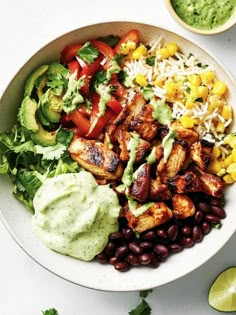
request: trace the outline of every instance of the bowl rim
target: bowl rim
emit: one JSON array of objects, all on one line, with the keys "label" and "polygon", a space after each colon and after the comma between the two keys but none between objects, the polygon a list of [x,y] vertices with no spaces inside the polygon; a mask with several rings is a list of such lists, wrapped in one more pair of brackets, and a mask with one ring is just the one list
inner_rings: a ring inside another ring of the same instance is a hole
[{"label": "bowl rim", "polygon": [[[204,264],[209,260],[226,244],[236,231],[236,225],[234,232],[224,239],[224,243],[217,247],[207,259],[202,259],[196,266],[194,265],[186,271],[174,276],[171,280],[163,281],[155,286],[148,286],[148,284],[137,287],[131,288],[132,287],[122,289],[118,288],[114,289],[107,288],[103,288],[99,286],[93,287],[93,286],[80,283],[62,275],[53,270],[37,259],[34,254],[31,253],[29,249],[25,247],[22,241],[16,234],[12,229],[0,209],[0,218],[9,233],[20,247],[23,249],[26,254],[30,257],[37,263],[47,270],[59,277],[74,284],[82,286],[88,288],[102,291],[125,292],[144,290],[153,288],[158,287],[163,285],[174,281],[185,276],[195,270],[196,270]],[[6,94],[8,89],[11,85],[11,83],[17,75],[37,54],[48,46],[53,44],[57,40],[74,33],[81,29],[85,29],[89,27],[96,27],[97,25],[108,24],[134,24],[139,25],[140,28],[144,26],[155,29],[161,32],[163,31],[169,33],[173,36],[180,38],[201,50],[223,68],[224,68],[224,72],[236,86],[236,82],[234,77],[229,71],[214,55],[201,45],[196,42],[165,27],[152,24],[149,24],[138,21],[128,21],[116,20],[118,21],[113,21],[97,22],[93,24],[90,24],[77,28],[65,33],[63,33],[47,43],[48,44],[44,45],[31,56],[22,66],[16,73],[10,81],[3,93],[0,99],[1,104],[2,97]]]},{"label": "bowl rim", "polygon": [[183,21],[179,16],[174,9],[172,4],[172,0],[165,0],[166,5],[168,10],[170,14],[177,22],[179,24],[187,30],[194,33],[201,35],[216,35],[224,32],[228,30],[233,27],[236,23],[236,7],[234,11],[234,12],[230,18],[223,24],[219,26],[209,30],[200,29],[196,27],[191,26]]}]

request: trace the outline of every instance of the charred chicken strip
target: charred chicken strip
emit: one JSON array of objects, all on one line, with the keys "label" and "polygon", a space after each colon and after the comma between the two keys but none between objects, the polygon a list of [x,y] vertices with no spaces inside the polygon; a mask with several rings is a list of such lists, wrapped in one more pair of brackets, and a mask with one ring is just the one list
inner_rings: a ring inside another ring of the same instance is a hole
[{"label": "charred chicken strip", "polygon": [[218,198],[222,197],[223,194],[224,184],[223,180],[219,177],[215,175],[210,174],[203,171],[200,167],[196,166],[194,166],[193,169],[195,173],[196,173],[202,184],[203,190],[206,194]]},{"label": "charred chicken strip", "polygon": [[158,177],[155,181],[155,179],[151,179],[150,183],[149,194],[149,199],[152,201],[162,201],[171,199],[172,197],[171,191],[169,190],[168,185],[164,184],[163,185]]},{"label": "charred chicken strip", "polygon": [[[118,132],[118,137],[117,139],[119,143],[121,151],[120,155],[120,159],[123,161],[128,161],[130,157],[130,153],[128,148],[129,142],[132,136],[132,133],[126,131],[120,130]],[[146,156],[150,149],[150,143],[140,138],[139,141],[139,143],[136,150],[136,157],[135,162],[138,162],[142,160]]]},{"label": "charred chicken strip", "polygon": [[133,185],[131,190],[131,194],[134,199],[142,203],[146,202],[148,198],[150,181],[150,165],[147,163],[143,164],[136,170],[135,174],[135,177]]},{"label": "charred chicken strip", "polygon": [[173,214],[172,212],[164,202],[155,202],[146,211],[137,217],[134,216],[134,215],[128,208],[124,210],[125,216],[128,222],[128,226],[132,228],[136,231],[140,233],[147,230],[155,227],[168,221],[172,218]]},{"label": "charred chicken strip", "polygon": [[156,135],[158,130],[158,122],[153,117],[153,108],[151,105],[147,104],[148,105],[143,106],[139,114],[135,116],[134,117],[131,122],[130,125],[131,130],[135,131],[140,134],[141,138],[147,141],[152,141]]},{"label": "charred chicken strip", "polygon": [[182,140],[188,143],[189,147],[195,142],[197,141],[199,137],[197,132],[194,130],[190,128],[184,128],[180,122],[176,121],[175,121],[173,122],[172,122],[171,126],[177,133],[177,139]]},{"label": "charred chicken strip", "polygon": [[191,171],[187,171],[182,175],[178,175],[173,178],[169,179],[169,186],[171,190],[174,193],[183,194],[191,192],[199,192],[203,190],[201,181],[199,179],[195,173]]},{"label": "charred chicken strip", "polygon": [[205,170],[209,164],[211,159],[212,151],[213,148],[211,144],[206,141],[198,141],[194,143],[193,143],[190,149],[190,156],[193,161],[203,170]]},{"label": "charred chicken strip", "polygon": [[115,153],[102,143],[95,140],[88,140],[78,137],[74,137],[70,145],[68,150],[72,158],[80,165],[85,169],[89,171],[96,176],[101,177],[105,179],[112,180],[118,179],[122,176],[123,172],[123,167],[121,162],[119,158],[116,153]]},{"label": "charred chicken strip", "polygon": [[175,141],[170,155],[166,163],[163,158],[157,166],[157,174],[160,178],[162,183],[167,184],[169,179],[176,176],[183,166],[187,156],[188,148],[187,143],[183,141]]},{"label": "charred chicken strip", "polygon": [[190,198],[186,195],[182,194],[177,194],[173,196],[172,200],[173,210],[172,210],[175,217],[179,219],[184,219],[190,216],[193,216],[195,212],[195,208],[194,204]]}]

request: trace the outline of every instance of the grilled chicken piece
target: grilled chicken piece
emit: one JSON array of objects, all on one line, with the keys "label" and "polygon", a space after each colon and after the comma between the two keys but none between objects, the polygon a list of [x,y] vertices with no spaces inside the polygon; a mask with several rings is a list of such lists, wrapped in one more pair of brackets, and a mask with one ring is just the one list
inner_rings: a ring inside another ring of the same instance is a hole
[{"label": "grilled chicken piece", "polygon": [[146,163],[144,164],[142,164],[135,172],[135,179],[132,186],[131,190],[131,194],[134,199],[142,203],[143,203],[147,200],[149,192],[150,178],[150,164]]},{"label": "grilled chicken piece", "polygon": [[186,195],[181,194],[177,194],[173,196],[172,201],[173,211],[172,209],[174,216],[178,219],[184,219],[190,216],[193,216],[196,210],[194,204],[190,198]]},{"label": "grilled chicken piece", "polygon": [[155,179],[157,180],[151,179],[150,184],[149,195],[149,199],[152,201],[161,201],[168,200],[172,198],[172,196],[171,192],[166,184],[163,184],[161,183],[159,178]]},{"label": "grilled chicken piece", "polygon": [[110,128],[108,130],[109,135],[111,136],[117,129],[120,130],[126,130],[126,131],[130,129],[130,124],[133,118],[133,117],[137,116],[142,109],[145,104],[146,104],[146,100],[144,98],[141,93],[137,93],[133,99],[131,103],[127,104],[118,116],[114,121]]},{"label": "grilled chicken piece", "polygon": [[193,143],[190,149],[190,156],[193,161],[203,170],[205,170],[209,164],[211,160],[211,157],[213,148],[212,144],[206,141],[198,141],[194,143]]},{"label": "grilled chicken piece", "polygon": [[169,186],[172,192],[176,193],[181,194],[192,192],[198,192],[203,191],[202,184],[201,182],[195,173],[191,171],[187,171],[182,175],[177,175],[176,177],[169,179]]},{"label": "grilled chicken piece", "polygon": [[104,145],[103,143],[97,142],[94,140],[88,140],[78,137],[74,137],[68,149],[69,152],[73,160],[74,160],[85,169],[89,171],[96,176],[106,179],[110,180],[114,180],[120,178],[123,173],[123,167],[121,162],[119,158],[116,153],[115,153]]},{"label": "grilled chicken piece", "polygon": [[170,220],[173,216],[172,212],[164,202],[155,202],[143,213],[137,217],[133,215],[133,213],[127,208],[124,210],[125,216],[128,222],[128,226],[133,229],[139,233],[155,227],[164,223]]},{"label": "grilled chicken piece", "polygon": [[188,147],[185,141],[175,141],[173,145],[171,153],[166,163],[164,160],[164,158],[162,159],[161,160],[157,167],[157,176],[160,176],[161,182],[167,185],[169,178],[175,177],[182,167],[183,166],[187,156]]},{"label": "grilled chicken piece", "polygon": [[153,140],[157,133],[158,129],[158,124],[157,120],[153,118],[153,109],[152,105],[148,104],[143,106],[139,114],[134,117],[131,122],[130,125],[131,130],[135,131],[140,134],[141,138],[149,142]]},{"label": "grilled chicken piece", "polygon": [[194,165],[193,170],[196,174],[200,180],[202,184],[203,190],[206,194],[218,198],[222,197],[223,194],[224,184],[223,180],[219,177],[215,175],[210,174],[203,171],[200,167],[195,166]]},{"label": "grilled chicken piece", "polygon": [[194,129],[188,128],[184,128],[180,122],[176,121],[175,121],[171,123],[171,127],[177,132],[177,139],[185,141],[188,143],[189,147],[195,142],[198,140],[198,134]]},{"label": "grilled chicken piece", "polygon": [[[132,135],[133,134],[126,131],[119,130],[117,139],[119,143],[121,151],[120,155],[120,159],[123,161],[128,161],[130,157],[130,152],[128,149],[128,145],[130,140],[131,140]],[[136,149],[136,155],[135,162],[138,162],[142,160],[147,154],[150,148],[150,143],[140,138],[139,139],[139,143]]]}]

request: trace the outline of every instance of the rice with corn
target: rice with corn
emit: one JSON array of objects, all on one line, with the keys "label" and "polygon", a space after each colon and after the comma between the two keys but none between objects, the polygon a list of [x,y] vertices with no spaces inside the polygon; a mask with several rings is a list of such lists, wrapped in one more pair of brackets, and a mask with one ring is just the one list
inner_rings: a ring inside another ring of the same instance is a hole
[{"label": "rice with corn", "polygon": [[180,51],[176,43],[172,42],[166,42],[161,35],[158,39],[150,43],[141,43],[137,46],[132,42],[126,43],[122,48],[122,52],[125,57],[123,70],[126,74],[125,85],[129,88],[128,101],[131,101],[135,94],[147,87],[152,89],[156,97],[163,99],[171,105],[173,118],[180,121],[184,128],[194,128],[198,133],[200,138],[212,143],[214,145],[212,162],[209,166],[208,172],[221,176],[228,185],[236,180],[236,136],[228,131],[233,119],[233,113],[232,108],[227,99],[228,93],[226,83],[219,79],[211,66],[201,63],[196,56],[190,53],[188,56]]}]

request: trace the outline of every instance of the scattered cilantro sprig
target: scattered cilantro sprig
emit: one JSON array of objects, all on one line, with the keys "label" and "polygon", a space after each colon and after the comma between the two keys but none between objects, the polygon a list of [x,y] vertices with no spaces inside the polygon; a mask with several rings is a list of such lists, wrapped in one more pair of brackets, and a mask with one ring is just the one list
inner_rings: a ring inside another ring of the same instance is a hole
[{"label": "scattered cilantro sprig", "polygon": [[140,291],[139,295],[141,298],[141,302],[132,310],[127,314],[132,315],[150,315],[152,311],[150,306],[146,300],[145,299],[148,295],[148,294],[152,292],[151,288],[150,290]]},{"label": "scattered cilantro sprig", "polygon": [[42,312],[43,315],[59,315],[58,311],[54,308],[50,309],[49,309]]}]

